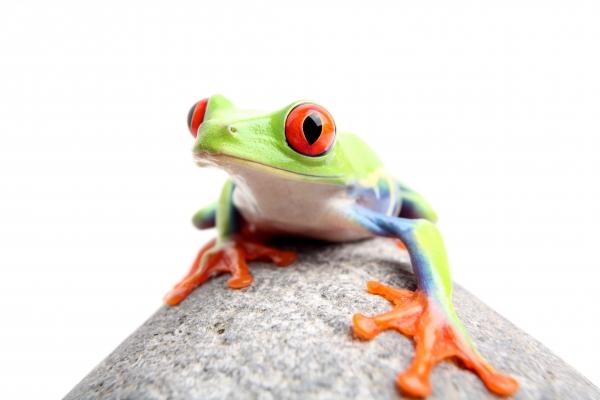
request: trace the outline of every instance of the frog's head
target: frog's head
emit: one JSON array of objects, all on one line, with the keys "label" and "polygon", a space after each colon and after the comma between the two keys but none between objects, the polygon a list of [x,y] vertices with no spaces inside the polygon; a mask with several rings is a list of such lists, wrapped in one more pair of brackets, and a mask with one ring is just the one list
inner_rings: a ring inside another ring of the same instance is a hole
[{"label": "frog's head", "polygon": [[344,161],[336,147],[336,128],[333,118],[324,108],[312,102],[298,101],[272,113],[240,110],[224,97],[219,94],[195,103],[188,115],[188,126],[196,141],[193,149],[194,157],[199,165],[215,165],[225,169],[230,173],[235,173],[248,168],[300,178],[335,179],[340,176]]}]

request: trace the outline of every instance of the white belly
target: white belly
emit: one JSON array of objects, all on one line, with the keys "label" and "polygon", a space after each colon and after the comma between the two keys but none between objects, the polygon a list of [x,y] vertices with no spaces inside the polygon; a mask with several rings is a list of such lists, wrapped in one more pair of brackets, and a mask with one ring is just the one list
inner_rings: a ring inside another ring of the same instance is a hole
[{"label": "white belly", "polygon": [[353,199],[348,196],[344,186],[326,184],[307,181],[291,180],[287,177],[276,175],[266,174],[262,171],[245,170],[243,174],[236,174],[232,175],[236,185],[233,198],[234,204],[246,221],[259,230],[271,233],[306,237],[331,241],[349,241],[365,238],[371,236],[368,232],[346,218],[343,210],[352,205]]}]

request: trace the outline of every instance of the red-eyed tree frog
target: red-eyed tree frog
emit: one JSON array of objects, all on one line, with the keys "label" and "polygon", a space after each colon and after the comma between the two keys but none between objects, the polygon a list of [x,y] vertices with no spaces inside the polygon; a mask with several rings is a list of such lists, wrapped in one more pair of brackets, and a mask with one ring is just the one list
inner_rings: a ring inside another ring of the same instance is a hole
[{"label": "red-eyed tree frog", "polygon": [[188,126],[195,140],[193,154],[197,164],[217,166],[229,174],[230,178],[224,185],[218,201],[198,211],[193,217],[193,224],[200,229],[216,227],[217,237],[201,249],[187,274],[165,297],[165,302],[173,306],[181,302],[197,287],[216,274],[229,273],[228,287],[240,289],[253,283],[247,261],[262,259],[283,267],[290,264],[297,258],[294,252],[279,250],[265,245],[264,238],[278,235],[307,237],[334,242],[346,242],[378,236],[393,238],[408,252],[418,284],[416,292],[389,287],[377,282],[368,282],[367,291],[387,298],[393,305],[392,311],[371,317],[356,313],[352,320],[355,337],[370,340],[383,330],[392,329],[414,339],[416,355],[407,369],[398,375],[396,383],[401,392],[410,396],[428,396],[431,392],[429,374],[434,365],[447,358],[454,358],[477,374],[490,391],[505,396],[517,392],[518,384],[514,378],[497,371],[479,354],[454,309],[452,301],[452,283],[444,244],[435,223],[437,216],[424,197],[391,176],[371,149],[354,134],[338,131],[331,115],[325,108],[313,102],[298,101],[272,113],[241,110],[220,94],[195,103],[188,115]]}]

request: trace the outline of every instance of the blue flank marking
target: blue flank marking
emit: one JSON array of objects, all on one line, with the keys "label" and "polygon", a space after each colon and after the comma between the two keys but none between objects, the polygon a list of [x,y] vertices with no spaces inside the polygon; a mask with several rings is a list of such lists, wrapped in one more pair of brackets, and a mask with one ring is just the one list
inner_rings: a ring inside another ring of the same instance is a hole
[{"label": "blue flank marking", "polygon": [[394,202],[391,215],[397,215],[400,207],[400,196],[395,196],[392,194],[389,180],[381,177],[378,181],[375,187],[368,187],[355,184],[348,187],[348,194],[356,199],[356,202],[362,206],[374,211],[387,215],[392,202]]}]

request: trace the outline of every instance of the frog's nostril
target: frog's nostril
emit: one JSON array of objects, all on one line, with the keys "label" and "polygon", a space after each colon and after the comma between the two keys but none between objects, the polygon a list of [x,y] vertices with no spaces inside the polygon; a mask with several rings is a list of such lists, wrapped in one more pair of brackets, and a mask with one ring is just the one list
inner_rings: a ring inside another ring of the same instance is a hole
[{"label": "frog's nostril", "polygon": [[208,99],[203,99],[193,105],[190,110],[188,114],[187,120],[188,128],[195,139],[197,137],[198,129],[201,123],[203,122],[206,110]]},{"label": "frog's nostril", "polygon": [[236,127],[231,125],[228,126],[228,131],[229,133],[234,134],[238,131]]}]

